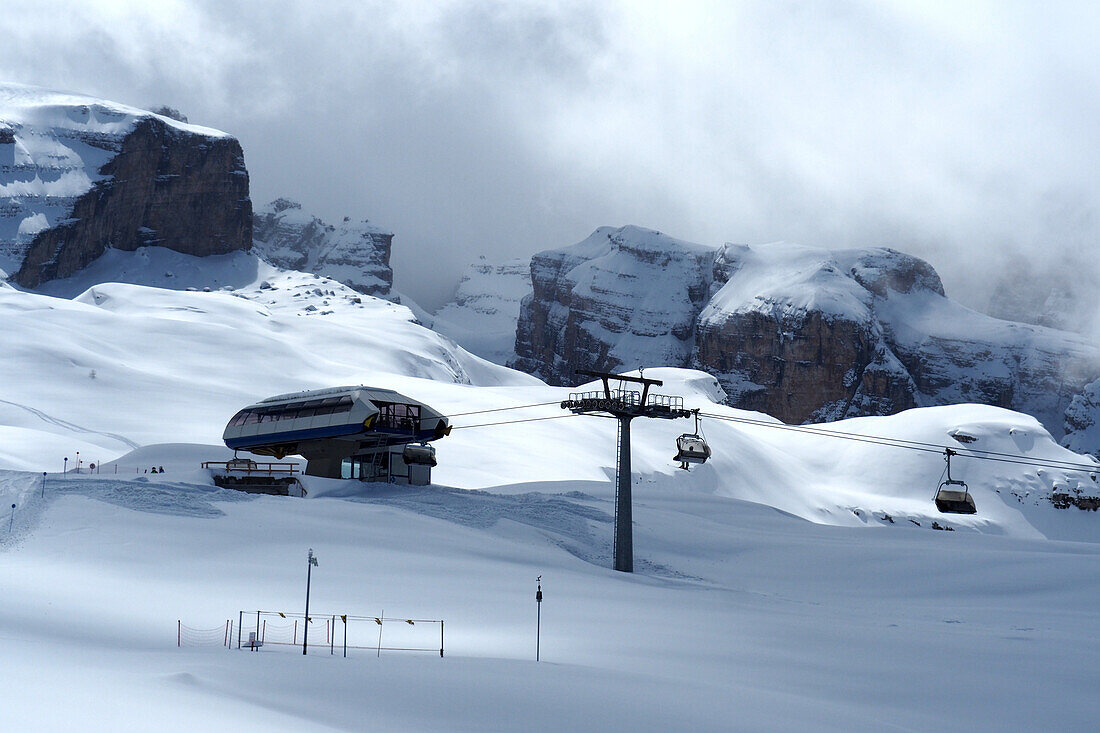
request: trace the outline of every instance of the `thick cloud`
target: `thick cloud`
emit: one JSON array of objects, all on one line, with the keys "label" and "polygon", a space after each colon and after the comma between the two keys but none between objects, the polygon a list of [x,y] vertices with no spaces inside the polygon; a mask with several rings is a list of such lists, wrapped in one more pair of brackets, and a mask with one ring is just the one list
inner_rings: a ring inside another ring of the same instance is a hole
[{"label": "thick cloud", "polygon": [[700,242],[795,240],[834,246],[884,244],[925,256],[943,273],[950,294],[983,307],[997,272],[1022,261],[1096,289],[1100,191],[1098,11],[1093,3],[1035,3],[863,2],[642,4],[477,2],[385,3],[62,2],[9,0],[0,19],[0,78],[73,90],[139,105],[171,104],[197,122],[229,130],[243,140],[257,203],[288,194],[326,217],[366,216],[395,230],[396,287],[433,306],[446,298],[461,266],[478,255],[516,256],[577,241],[599,225],[637,223]]}]

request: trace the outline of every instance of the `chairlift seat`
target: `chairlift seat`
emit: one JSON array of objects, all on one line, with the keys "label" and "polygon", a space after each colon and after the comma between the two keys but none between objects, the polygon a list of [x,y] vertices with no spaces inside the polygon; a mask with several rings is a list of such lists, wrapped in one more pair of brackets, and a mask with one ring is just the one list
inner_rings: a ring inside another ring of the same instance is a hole
[{"label": "chairlift seat", "polygon": [[943,482],[938,489],[935,499],[936,506],[941,513],[976,514],[976,505],[969,493],[966,484],[960,481]]},{"label": "chairlift seat", "polygon": [[709,446],[703,438],[696,434],[682,434],[676,441],[678,453],[673,460],[685,463],[695,463],[700,464],[705,463],[707,459],[711,457],[711,450]]},{"label": "chairlift seat", "polygon": [[406,445],[402,453],[402,459],[406,465],[424,465],[432,467],[437,466],[436,452],[433,446],[426,444],[413,444],[411,443]]}]

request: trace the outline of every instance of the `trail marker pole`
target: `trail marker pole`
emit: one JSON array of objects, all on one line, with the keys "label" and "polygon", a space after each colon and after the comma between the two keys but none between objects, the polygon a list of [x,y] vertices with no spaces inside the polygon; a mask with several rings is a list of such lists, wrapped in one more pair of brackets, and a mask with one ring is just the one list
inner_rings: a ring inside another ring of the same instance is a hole
[{"label": "trail marker pole", "polygon": [[43,471],[42,477],[41,498],[44,498],[44,493],[47,473]]},{"label": "trail marker pole", "polygon": [[344,625],[343,650],[343,657],[346,658],[347,656],[347,614],[341,615]]},{"label": "trail marker pole", "polygon": [[14,511],[16,507],[15,502],[11,506],[11,517],[9,523],[9,533],[11,533],[13,525],[14,517]]},{"label": "trail marker pole", "polygon": [[[536,639],[536,661],[540,661],[540,644],[541,622],[541,605],[543,598],[543,594],[541,588],[541,574],[537,579],[537,590],[536,594],[537,614]],[[441,623],[441,637],[442,635],[442,621]],[[442,638],[441,640],[441,648],[442,646]],[[441,655],[442,657],[442,648]]]},{"label": "trail marker pole", "polygon": [[307,577],[307,587],[305,611],[305,618],[303,640],[303,655],[307,655],[308,638],[309,608],[311,573],[312,567],[318,565],[317,559],[314,555],[311,547],[308,554]]},{"label": "trail marker pole", "polygon": [[238,633],[238,651],[241,647],[241,639],[243,627],[243,610],[239,612],[239,618],[237,627]]},{"label": "trail marker pole", "polygon": [[68,456],[64,457],[63,470],[63,474],[67,474],[67,468]]}]

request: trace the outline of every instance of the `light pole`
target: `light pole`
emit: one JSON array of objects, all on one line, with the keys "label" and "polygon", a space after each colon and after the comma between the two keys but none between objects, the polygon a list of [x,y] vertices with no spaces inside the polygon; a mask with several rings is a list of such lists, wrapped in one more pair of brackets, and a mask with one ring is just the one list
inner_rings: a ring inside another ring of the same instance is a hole
[{"label": "light pole", "polygon": [[305,612],[305,619],[303,637],[303,655],[307,655],[308,623],[309,625],[309,599],[310,593],[311,571],[312,567],[318,565],[317,559],[314,555],[311,547],[308,554],[307,577],[307,588]]},{"label": "light pole", "polygon": [[536,645],[536,661],[540,661],[540,644],[541,622],[541,605],[543,598],[541,587],[541,574],[537,579],[537,589],[536,596],[537,610]]}]

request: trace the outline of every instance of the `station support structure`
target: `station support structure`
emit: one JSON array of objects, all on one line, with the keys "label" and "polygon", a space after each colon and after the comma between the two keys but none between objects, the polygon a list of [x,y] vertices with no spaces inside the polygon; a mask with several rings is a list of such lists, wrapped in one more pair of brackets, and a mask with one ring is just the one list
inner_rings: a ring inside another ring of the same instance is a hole
[{"label": "station support structure", "polygon": [[[610,373],[578,370],[577,375],[593,377],[602,380],[603,391],[571,393],[569,399],[562,402],[560,407],[574,413],[615,417],[618,422],[618,449],[616,475],[616,500],[614,542],[614,570],[633,573],[632,507],[631,476],[630,423],[635,418],[673,419],[691,417],[692,411],[684,409],[682,397],[653,394],[649,392],[651,386],[663,386],[663,381]],[[625,389],[624,384],[641,384],[641,392]],[[611,381],[618,382],[618,388],[612,390]]]}]

